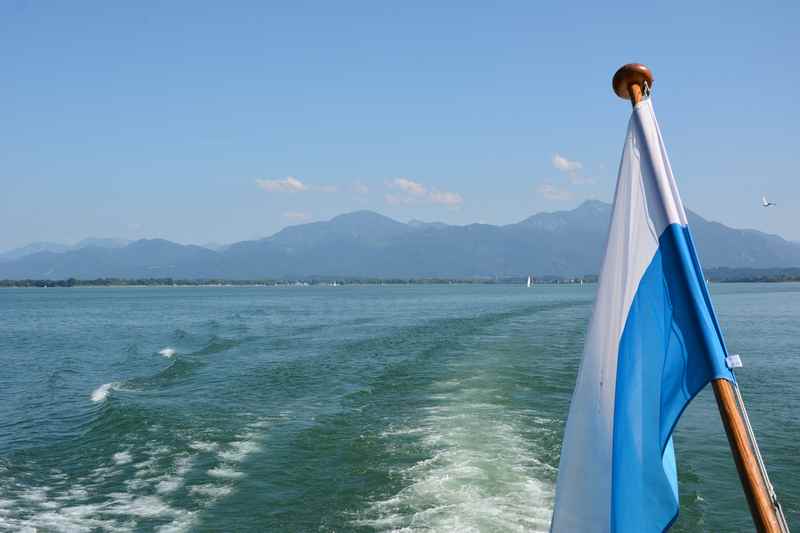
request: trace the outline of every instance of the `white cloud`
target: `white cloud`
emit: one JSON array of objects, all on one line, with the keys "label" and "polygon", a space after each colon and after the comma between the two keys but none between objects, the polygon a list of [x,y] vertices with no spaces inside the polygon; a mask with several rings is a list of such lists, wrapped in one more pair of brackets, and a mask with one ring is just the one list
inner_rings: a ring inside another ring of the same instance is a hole
[{"label": "white cloud", "polygon": [[416,196],[421,196],[425,195],[427,191],[425,187],[421,184],[413,181],[406,178],[396,178],[391,182],[391,186],[402,190],[409,194]]},{"label": "white cloud", "polygon": [[565,189],[560,188],[552,184],[547,183],[540,185],[537,189],[537,191],[540,195],[549,200],[562,201],[568,200],[572,198],[572,193]]},{"label": "white cloud", "polygon": [[257,186],[269,192],[300,192],[309,190],[309,187],[293,176],[289,176],[281,180],[256,179]]},{"label": "white cloud", "polygon": [[583,168],[582,162],[570,160],[569,159],[557,153],[555,153],[552,158],[552,163],[554,167],[558,170],[562,172],[569,173],[575,173],[579,170]]},{"label": "white cloud", "polygon": [[337,191],[337,187],[332,185],[309,185],[304,183],[294,176],[289,176],[285,178],[273,180],[267,179],[256,179],[257,186],[269,192],[302,192],[311,191],[331,193]]},{"label": "white cloud", "polygon": [[580,161],[571,160],[557,153],[555,153],[551,159],[553,167],[567,175],[570,183],[576,185],[587,184],[591,184],[596,181],[592,178],[584,175],[579,172],[583,169],[583,165]]},{"label": "white cloud", "polygon": [[353,192],[354,192],[359,195],[364,195],[368,194],[369,190],[369,188],[364,184],[360,182],[355,182],[352,187]]},{"label": "white cloud", "polygon": [[283,217],[291,221],[303,221],[307,220],[311,218],[310,214],[306,212],[283,212]]},{"label": "white cloud", "polygon": [[389,194],[385,195],[386,202],[393,205],[429,203],[449,206],[454,207],[463,203],[463,198],[459,193],[447,191],[430,190],[422,184],[405,178],[397,178],[387,183],[389,188],[393,189],[400,190],[401,194]]},{"label": "white cloud", "polygon": [[463,203],[463,198],[460,194],[453,192],[441,191],[433,191],[429,194],[429,198],[432,203],[453,206],[459,205]]}]

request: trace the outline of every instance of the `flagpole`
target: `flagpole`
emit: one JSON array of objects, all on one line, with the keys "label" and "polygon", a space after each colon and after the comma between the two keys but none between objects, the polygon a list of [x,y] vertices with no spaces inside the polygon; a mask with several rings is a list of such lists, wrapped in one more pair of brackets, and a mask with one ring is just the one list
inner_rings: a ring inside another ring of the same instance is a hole
[{"label": "flagpole", "polygon": [[[717,403],[733,456],[756,529],[759,533],[788,533],[788,528],[779,503],[770,483],[759,452],[758,447],[746,416],[746,412],[736,385],[725,379],[714,379],[712,385]],[[612,84],[615,94],[624,99],[629,99],[634,107],[643,99],[645,91],[649,91],[653,83],[653,77],[650,69],[641,64],[627,64],[620,68],[613,77]]]}]

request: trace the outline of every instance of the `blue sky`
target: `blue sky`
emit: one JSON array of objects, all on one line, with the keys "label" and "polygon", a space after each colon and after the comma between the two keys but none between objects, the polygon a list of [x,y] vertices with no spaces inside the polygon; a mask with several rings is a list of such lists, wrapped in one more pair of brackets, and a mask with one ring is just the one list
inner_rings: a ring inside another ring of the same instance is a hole
[{"label": "blue sky", "polygon": [[[619,3],[537,2],[41,2],[7,1],[0,3],[0,107],[0,250],[38,240],[73,242],[87,236],[160,237],[186,243],[227,242],[269,235],[286,225],[366,208],[400,219],[440,220],[452,223],[512,223],[537,212],[572,208],[589,197],[610,201],[630,107],[612,94],[609,79],[621,64],[637,60],[651,66],[655,76],[654,102],[685,204],[705,217],[738,227],[752,227],[800,241],[798,158],[800,143],[800,40],[798,3],[710,2]],[[780,205],[767,210],[758,206],[763,193]]]}]

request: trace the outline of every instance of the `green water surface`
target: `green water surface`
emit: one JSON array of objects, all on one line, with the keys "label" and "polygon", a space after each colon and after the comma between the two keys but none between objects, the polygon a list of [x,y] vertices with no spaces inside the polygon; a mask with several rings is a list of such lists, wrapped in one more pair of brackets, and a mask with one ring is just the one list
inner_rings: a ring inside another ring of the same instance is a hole
[{"label": "green water surface", "polygon": [[[566,286],[431,285],[270,288],[97,288],[0,290],[0,531],[242,531],[333,532],[364,531],[487,532],[548,530],[563,427],[594,295],[594,286]],[[712,285],[712,294],[731,352],[741,354],[745,365],[737,374],[761,447],[791,525],[800,529],[800,284]],[[752,531],[752,527],[710,389],[696,398],[679,423],[675,436],[681,496],[681,516],[673,531]]]}]

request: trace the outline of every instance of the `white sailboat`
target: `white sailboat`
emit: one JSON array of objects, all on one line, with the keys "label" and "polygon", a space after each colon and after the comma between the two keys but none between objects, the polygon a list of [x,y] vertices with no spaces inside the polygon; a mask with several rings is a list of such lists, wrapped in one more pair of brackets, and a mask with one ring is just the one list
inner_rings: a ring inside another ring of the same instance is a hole
[{"label": "white sailboat", "polygon": [[527,279],[527,288],[531,288],[532,286],[532,279],[530,275],[529,275]]}]

